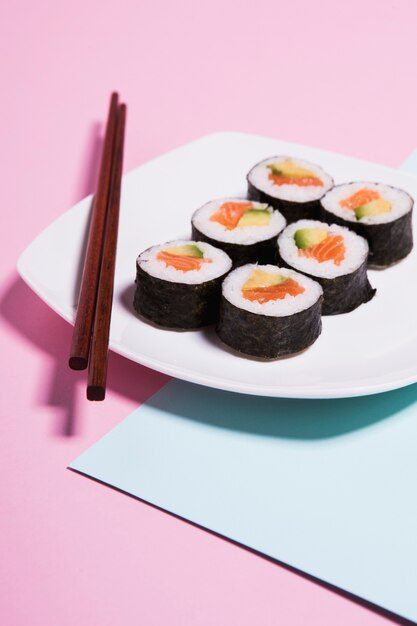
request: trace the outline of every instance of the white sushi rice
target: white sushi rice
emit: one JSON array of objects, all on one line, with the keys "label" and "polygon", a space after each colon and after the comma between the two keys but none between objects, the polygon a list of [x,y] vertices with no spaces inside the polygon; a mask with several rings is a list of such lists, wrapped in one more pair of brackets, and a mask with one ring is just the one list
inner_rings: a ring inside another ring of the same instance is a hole
[{"label": "white sushi rice", "polygon": [[[265,159],[253,167],[248,174],[248,181],[257,189],[266,193],[272,197],[288,201],[301,203],[318,200],[332,187],[334,183],[332,177],[325,172],[322,168],[310,162],[289,156],[276,156]],[[323,182],[323,186],[300,186],[288,184],[281,185],[277,185],[269,178],[270,170],[267,166],[273,163],[279,164],[280,162],[290,160],[299,167],[310,170]]]},{"label": "white sushi rice", "polygon": [[[412,210],[413,200],[409,194],[402,190],[394,187],[378,183],[362,182],[354,182],[336,186],[332,189],[322,198],[321,203],[324,209],[345,220],[351,222],[357,222],[365,224],[378,224],[391,222],[396,220]],[[351,209],[340,206],[340,202],[348,198],[357,192],[364,188],[373,190],[379,193],[382,199],[386,200],[391,203],[392,209],[391,211],[372,216],[368,216],[358,220],[355,215],[355,212]]]},{"label": "white sushi rice", "polygon": [[[317,302],[323,292],[321,286],[313,280],[293,270],[270,265],[247,264],[236,269],[229,274],[223,282],[222,289],[222,294],[230,303],[239,308],[254,313],[274,317],[282,317],[291,315],[307,309]],[[242,290],[243,286],[249,278],[253,270],[256,269],[291,278],[298,282],[306,291],[296,296],[287,295],[282,299],[273,300],[263,303],[248,300],[242,296]]]},{"label": "white sushi rice", "polygon": [[192,222],[195,228],[209,238],[222,242],[243,245],[249,245],[267,240],[279,234],[286,227],[286,221],[283,215],[279,211],[275,211],[267,205],[259,202],[252,202],[253,210],[267,210],[270,214],[269,224],[264,226],[253,226],[237,227],[230,230],[221,224],[210,219],[219,209],[222,204],[226,202],[242,202],[246,203],[249,201],[238,198],[224,198],[211,201],[205,204],[194,213],[192,217]]},{"label": "white sushi rice", "polygon": [[[165,281],[188,284],[200,284],[219,277],[231,270],[232,262],[229,256],[221,250],[207,243],[184,240],[176,240],[151,247],[140,254],[136,260],[141,269],[154,277]],[[164,261],[156,259],[158,253],[169,248],[181,246],[190,244],[195,245],[203,252],[204,258],[210,259],[212,262],[202,264],[200,269],[187,271],[179,270],[173,267],[167,267]]]},{"label": "white sushi rice", "polygon": [[[369,250],[368,244],[365,239],[346,228],[334,224],[330,225],[316,220],[300,220],[289,225],[281,234],[278,239],[279,254],[286,263],[300,271],[319,278],[333,278],[353,272],[366,260]],[[295,243],[294,236],[296,231],[304,228],[319,229],[324,229],[330,234],[339,235],[343,236],[345,247],[345,258],[338,266],[331,260],[320,262],[313,258],[306,258],[298,255],[299,249]]]}]

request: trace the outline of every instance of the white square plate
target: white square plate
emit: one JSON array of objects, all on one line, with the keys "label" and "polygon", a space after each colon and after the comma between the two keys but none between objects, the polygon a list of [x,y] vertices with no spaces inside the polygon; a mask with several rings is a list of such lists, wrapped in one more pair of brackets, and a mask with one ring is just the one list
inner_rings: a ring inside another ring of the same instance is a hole
[{"label": "white square plate", "polygon": [[[404,189],[417,199],[417,179],[403,172],[337,154],[266,138],[237,133],[218,133],[206,137],[159,157],[124,176],[123,184],[110,345],[112,350],[132,360],[177,378],[216,388],[256,395],[301,398],[346,397],[376,393],[402,387],[417,381],[417,294],[414,288],[417,267],[415,250],[402,262],[386,270],[369,272],[370,281],[378,291],[373,300],[348,314],[323,318],[323,331],[316,343],[302,354],[272,362],[260,362],[235,355],[223,348],[213,329],[188,332],[180,332],[158,329],[138,319],[132,310],[136,255],[151,245],[190,235],[190,218],[193,211],[209,199],[225,196],[246,196],[246,173],[257,161],[275,154],[288,154],[316,162],[331,174],[337,183],[360,180],[384,182]],[[91,199],[90,195],[54,222],[32,242],[19,258],[18,271],[31,288],[60,315],[71,323],[74,319]]]}]

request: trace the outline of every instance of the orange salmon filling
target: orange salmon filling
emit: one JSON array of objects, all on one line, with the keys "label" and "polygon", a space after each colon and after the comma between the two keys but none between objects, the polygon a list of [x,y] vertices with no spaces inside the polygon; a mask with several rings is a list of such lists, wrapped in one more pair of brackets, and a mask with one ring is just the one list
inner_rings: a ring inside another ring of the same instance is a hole
[{"label": "orange salmon filling", "polygon": [[282,175],[278,175],[271,173],[267,177],[276,185],[295,185],[303,187],[306,186],[323,186],[323,183],[321,179],[315,176],[294,177]]},{"label": "orange salmon filling", "polygon": [[335,265],[339,266],[345,257],[345,247],[343,237],[340,235],[328,235],[325,239],[316,245],[310,248],[302,249],[298,249],[298,256],[306,258],[314,258],[320,263],[330,260],[334,262]]},{"label": "orange salmon filling", "polygon": [[178,270],[181,270],[185,272],[193,270],[199,270],[204,263],[208,263],[212,262],[211,259],[199,258],[194,257],[185,255],[178,255],[169,253],[165,251],[161,251],[157,254],[156,259],[164,262],[167,267],[173,267]]},{"label": "orange salmon filling", "polygon": [[224,202],[219,208],[217,212],[210,217],[210,221],[218,222],[229,230],[233,230],[237,225],[242,216],[254,206],[251,202]]},{"label": "orange salmon filling", "polygon": [[242,290],[242,296],[246,299],[252,301],[257,301],[262,304],[273,300],[284,299],[286,295],[296,296],[303,293],[306,290],[301,285],[291,278],[289,278],[282,283],[275,285],[255,288],[248,290]]},{"label": "orange salmon filling", "polygon": [[341,207],[346,208],[353,210],[357,208],[374,200],[380,199],[380,194],[372,189],[365,188],[358,191],[351,196],[343,200],[339,203]]}]

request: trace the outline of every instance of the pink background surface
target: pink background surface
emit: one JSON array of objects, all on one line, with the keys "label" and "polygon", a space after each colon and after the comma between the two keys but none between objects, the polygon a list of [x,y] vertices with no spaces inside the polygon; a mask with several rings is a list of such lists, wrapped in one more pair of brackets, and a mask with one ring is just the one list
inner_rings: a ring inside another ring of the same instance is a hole
[{"label": "pink background surface", "polygon": [[19,254],[44,227],[94,188],[102,127],[110,91],[117,88],[129,105],[125,171],[167,150],[216,130],[240,130],[316,146],[396,166],[417,146],[417,88],[415,78],[417,5],[414,0],[329,2],[192,1],[106,0],[64,2],[15,0],[0,7],[2,181],[2,224],[0,316],[2,389],[1,414],[0,623],[14,626],[110,624],[241,624],[380,625],[390,620],[273,563],[155,509],[68,471],[65,465],[158,389],[167,378],[111,354],[109,366],[109,388],[105,404],[84,401],[84,374],[70,372],[66,366],[71,328],[48,309],[18,278],[14,267]]}]

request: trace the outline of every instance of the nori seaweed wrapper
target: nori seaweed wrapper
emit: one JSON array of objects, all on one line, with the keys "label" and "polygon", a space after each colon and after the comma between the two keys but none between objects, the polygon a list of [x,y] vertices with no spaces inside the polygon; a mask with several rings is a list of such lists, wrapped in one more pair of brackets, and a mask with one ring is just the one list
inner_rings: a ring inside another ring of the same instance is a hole
[{"label": "nori seaweed wrapper", "polygon": [[412,220],[412,210],[394,221],[380,224],[366,224],[359,222],[351,222],[340,217],[325,209],[321,205],[321,219],[330,224],[334,223],[348,228],[367,239],[370,251],[368,261],[368,266],[375,269],[384,268],[396,263],[406,257],[411,251],[413,247]]},{"label": "nori seaweed wrapper", "polygon": [[320,200],[315,200],[307,202],[293,202],[280,199],[270,195],[265,192],[258,189],[248,180],[248,199],[259,202],[266,203],[282,213],[287,221],[287,224],[303,219],[319,219],[321,207]]},{"label": "nori seaweed wrapper", "polygon": [[297,353],[313,344],[320,334],[322,329],[321,314],[322,296],[312,306],[305,310],[288,316],[276,317],[253,313],[240,308],[230,303],[223,295],[221,299],[219,322],[217,326],[217,334],[225,344],[245,355],[271,360]]},{"label": "nori seaweed wrapper", "polygon": [[221,284],[227,272],[217,278],[198,284],[188,284],[166,281],[152,276],[143,270],[137,262],[136,287],[133,304],[136,312],[154,323],[167,328],[186,329],[200,328],[214,323],[218,320],[221,291]]},{"label": "nori seaweed wrapper", "polygon": [[367,259],[354,271],[344,275],[333,278],[322,278],[306,272],[295,266],[291,265],[280,256],[278,248],[277,257],[277,263],[301,273],[316,281],[322,286],[324,298],[322,310],[322,315],[334,315],[346,313],[352,311],[361,305],[369,301],[374,297],[376,290],[370,284],[367,274]]},{"label": "nori seaweed wrapper", "polygon": [[192,223],[192,239],[198,241],[203,241],[221,249],[228,254],[232,260],[234,268],[249,263],[258,262],[262,264],[275,263],[277,234],[269,239],[246,245],[225,242],[210,238],[199,230]]}]

